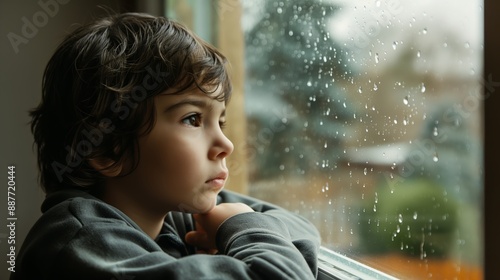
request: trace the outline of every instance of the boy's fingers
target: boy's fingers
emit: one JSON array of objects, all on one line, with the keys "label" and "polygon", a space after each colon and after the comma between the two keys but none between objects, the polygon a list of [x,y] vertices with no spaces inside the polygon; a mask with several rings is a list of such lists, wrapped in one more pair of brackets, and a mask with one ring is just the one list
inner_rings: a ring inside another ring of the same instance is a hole
[{"label": "boy's fingers", "polygon": [[191,231],[187,233],[186,233],[185,237],[185,241],[189,244],[194,245],[194,243],[196,243],[198,238],[197,235],[200,234],[195,231]]},{"label": "boy's fingers", "polygon": [[199,221],[199,219],[200,219],[198,214],[193,214],[193,215],[195,222],[195,227],[196,231],[205,231],[203,227]]},{"label": "boy's fingers", "polygon": [[192,232],[188,232],[185,236],[185,241],[189,244],[197,247],[204,248],[209,248],[210,246],[209,247],[210,242],[208,241],[208,237],[206,233],[205,232],[195,231],[190,231]]},{"label": "boy's fingers", "polygon": [[197,252],[195,253],[200,254],[205,254],[214,255],[218,253],[218,250],[216,249],[212,249],[208,250],[197,250]]}]

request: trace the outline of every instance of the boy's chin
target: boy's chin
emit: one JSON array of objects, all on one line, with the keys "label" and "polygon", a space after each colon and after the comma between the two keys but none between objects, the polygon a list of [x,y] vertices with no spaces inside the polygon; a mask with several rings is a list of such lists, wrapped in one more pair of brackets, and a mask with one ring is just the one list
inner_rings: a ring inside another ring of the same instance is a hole
[{"label": "boy's chin", "polygon": [[191,205],[181,204],[178,207],[181,212],[185,212],[193,214],[202,214],[210,212],[216,205],[217,198],[217,194],[212,198],[204,197],[203,199],[199,199],[194,201]]}]

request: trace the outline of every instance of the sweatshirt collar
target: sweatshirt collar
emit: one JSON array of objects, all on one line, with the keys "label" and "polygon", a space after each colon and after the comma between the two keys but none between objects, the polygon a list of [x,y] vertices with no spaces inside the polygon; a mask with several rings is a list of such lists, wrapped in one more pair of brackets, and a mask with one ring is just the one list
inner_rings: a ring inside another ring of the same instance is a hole
[{"label": "sweatshirt collar", "polygon": [[61,190],[48,194],[47,195],[41,206],[41,210],[43,214],[44,213],[56,205],[66,200],[77,197],[81,197],[86,198],[98,200],[96,197],[84,191],[76,189],[63,189],[65,190]]}]

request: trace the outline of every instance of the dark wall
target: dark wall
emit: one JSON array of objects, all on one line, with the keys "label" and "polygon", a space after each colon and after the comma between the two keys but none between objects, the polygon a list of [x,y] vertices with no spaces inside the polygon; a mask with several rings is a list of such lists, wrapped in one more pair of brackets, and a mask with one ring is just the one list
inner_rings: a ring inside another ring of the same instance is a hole
[{"label": "dark wall", "polygon": [[485,197],[485,230],[486,234],[485,239],[485,279],[496,279],[500,273],[500,268],[499,264],[500,256],[500,229],[498,216],[500,212],[500,203],[498,203],[500,196],[500,182],[498,173],[500,152],[499,151],[500,139],[498,131],[500,119],[500,53],[500,38],[498,34],[500,23],[500,19],[498,13],[500,10],[500,3],[495,0],[485,0],[484,12],[485,10],[485,67],[483,76],[485,80],[484,98],[485,118]]}]

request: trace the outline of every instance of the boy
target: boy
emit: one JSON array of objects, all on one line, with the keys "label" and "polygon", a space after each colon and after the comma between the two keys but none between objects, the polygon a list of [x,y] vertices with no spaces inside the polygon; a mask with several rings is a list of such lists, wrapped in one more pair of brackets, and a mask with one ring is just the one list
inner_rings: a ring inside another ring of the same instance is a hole
[{"label": "boy", "polygon": [[41,183],[47,196],[42,206],[43,215],[32,228],[19,253],[15,272],[10,275],[14,279],[314,279],[317,273],[316,257],[319,246],[319,234],[309,222],[278,207],[223,190],[228,174],[224,159],[233,152],[233,146],[223,133],[225,106],[230,97],[231,87],[223,55],[179,24],[164,18],[141,14],[128,13],[107,17],[78,28],[64,40],[48,63],[44,74],[42,102],[31,112],[33,132],[37,149]]}]

